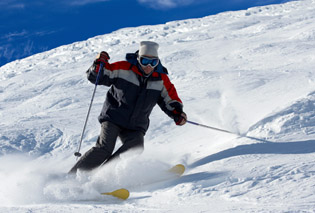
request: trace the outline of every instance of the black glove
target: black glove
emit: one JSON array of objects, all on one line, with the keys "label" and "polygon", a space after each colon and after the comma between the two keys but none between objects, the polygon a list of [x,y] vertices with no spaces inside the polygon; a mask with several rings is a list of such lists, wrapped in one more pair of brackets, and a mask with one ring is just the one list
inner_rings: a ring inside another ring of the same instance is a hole
[{"label": "black glove", "polygon": [[103,51],[99,53],[96,58],[95,62],[99,64],[100,63],[104,63],[108,62],[108,61],[110,58],[108,53],[104,51]]},{"label": "black glove", "polygon": [[176,124],[177,125],[181,126],[185,124],[187,120],[187,115],[183,112],[179,113],[174,115],[174,120]]}]

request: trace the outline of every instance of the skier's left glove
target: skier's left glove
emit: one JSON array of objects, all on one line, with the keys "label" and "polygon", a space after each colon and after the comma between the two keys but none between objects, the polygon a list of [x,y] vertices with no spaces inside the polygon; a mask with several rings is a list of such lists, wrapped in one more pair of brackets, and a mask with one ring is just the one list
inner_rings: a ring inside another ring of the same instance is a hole
[{"label": "skier's left glove", "polygon": [[177,125],[181,126],[185,124],[186,124],[187,118],[187,117],[186,113],[182,112],[180,113],[176,113],[174,116],[174,120],[176,124]]}]

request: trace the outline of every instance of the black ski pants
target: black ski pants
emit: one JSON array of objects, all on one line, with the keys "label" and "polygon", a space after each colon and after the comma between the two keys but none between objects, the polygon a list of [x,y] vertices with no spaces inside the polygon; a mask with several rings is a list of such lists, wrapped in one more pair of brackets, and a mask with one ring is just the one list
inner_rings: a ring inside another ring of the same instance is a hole
[{"label": "black ski pants", "polygon": [[[117,157],[122,153],[132,148],[137,148],[142,152],[144,145],[144,133],[141,131],[126,129],[107,121],[104,121],[101,126],[101,132],[97,140],[96,145],[86,152],[77,162],[68,173],[76,173],[78,169],[87,171],[95,168]],[[113,154],[112,154],[116,144],[116,141],[119,136],[122,142],[122,146]]]}]

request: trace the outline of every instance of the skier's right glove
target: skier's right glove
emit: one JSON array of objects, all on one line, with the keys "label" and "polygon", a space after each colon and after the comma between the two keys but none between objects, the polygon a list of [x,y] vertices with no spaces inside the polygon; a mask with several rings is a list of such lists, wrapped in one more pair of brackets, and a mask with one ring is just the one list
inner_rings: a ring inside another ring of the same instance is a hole
[{"label": "skier's right glove", "polygon": [[108,53],[104,51],[100,52],[96,57],[95,62],[94,60],[95,68],[94,72],[97,73],[98,73],[100,68],[100,64],[103,63],[103,64],[107,63],[110,58]]},{"label": "skier's right glove", "polygon": [[96,64],[104,63],[108,62],[108,61],[110,58],[108,53],[104,51],[103,51],[99,53],[96,58],[95,61]]}]

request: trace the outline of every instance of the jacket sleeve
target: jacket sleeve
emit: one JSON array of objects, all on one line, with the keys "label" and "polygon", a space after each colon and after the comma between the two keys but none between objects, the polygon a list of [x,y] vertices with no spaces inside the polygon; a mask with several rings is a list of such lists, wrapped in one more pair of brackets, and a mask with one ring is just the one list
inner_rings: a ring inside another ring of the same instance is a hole
[{"label": "jacket sleeve", "polygon": [[[103,67],[103,69],[101,75],[99,79],[98,85],[102,85],[109,86],[113,84],[115,80],[115,73],[111,68],[111,64],[107,63],[105,63]],[[90,68],[86,71],[87,77],[90,82],[94,84],[96,83],[96,81],[100,65],[98,62],[97,64],[95,60],[94,62]]]},{"label": "jacket sleeve", "polygon": [[162,74],[163,86],[160,97],[159,98],[158,104],[163,111],[170,117],[174,119],[174,116],[179,114],[183,112],[183,104],[181,100],[178,96],[177,92],[174,86],[170,81],[167,75],[166,74]]}]

